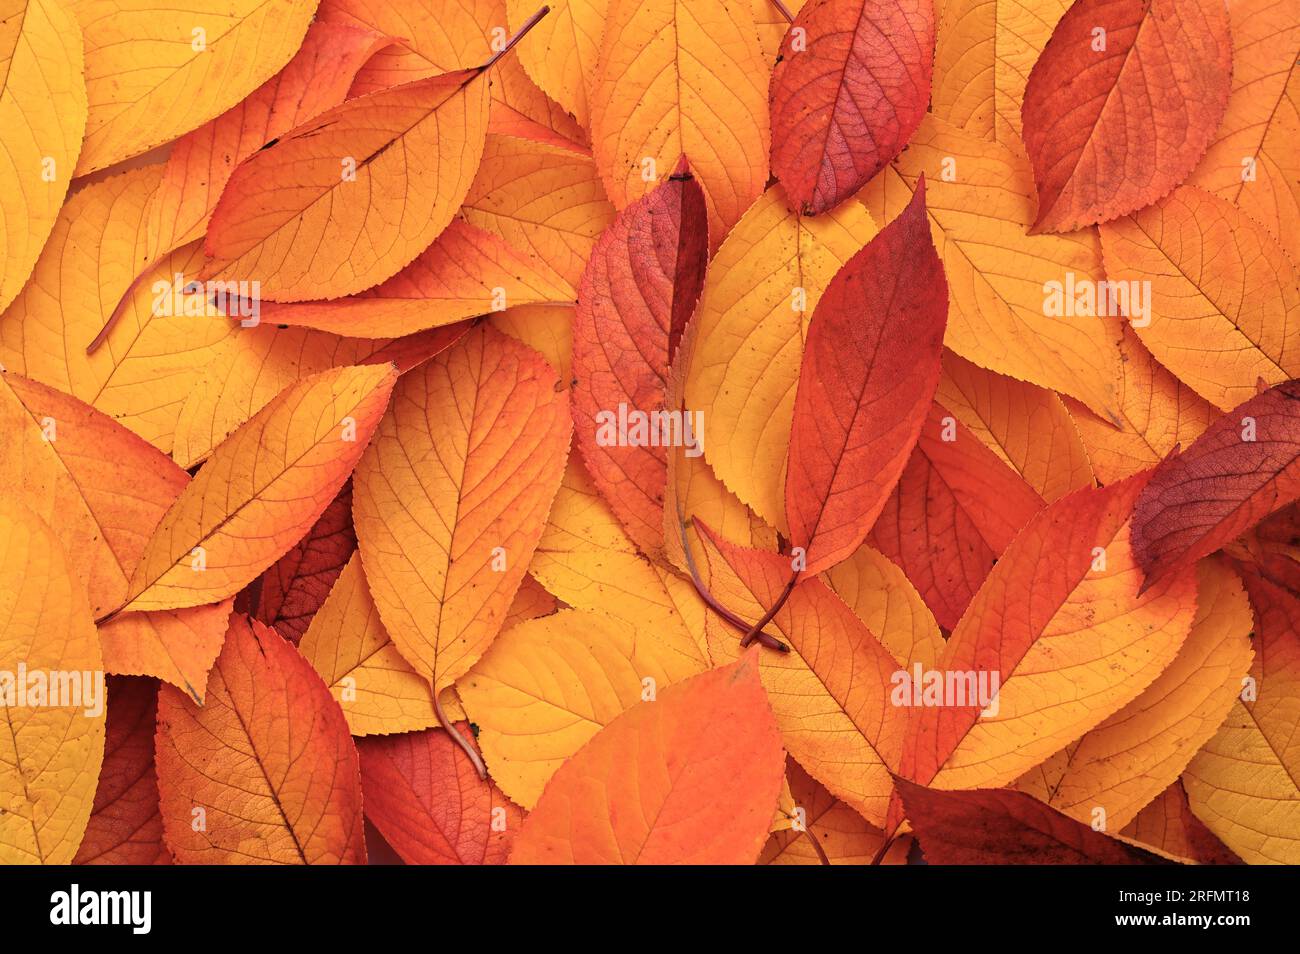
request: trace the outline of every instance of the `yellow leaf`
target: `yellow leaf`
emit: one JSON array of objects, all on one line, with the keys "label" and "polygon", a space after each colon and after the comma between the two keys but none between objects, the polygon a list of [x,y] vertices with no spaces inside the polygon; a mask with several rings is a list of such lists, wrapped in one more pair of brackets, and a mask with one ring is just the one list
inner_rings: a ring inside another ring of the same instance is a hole
[{"label": "yellow leaf", "polygon": [[87,107],[81,30],[62,0],[7,0],[0,12],[0,178],[7,184],[0,196],[0,264],[0,311],[8,306],[26,281],[55,222],[73,174],[86,126]]},{"label": "yellow leaf", "polygon": [[622,208],[670,176],[683,153],[705,192],[713,249],[764,189],[768,176],[769,133],[767,83],[769,73],[762,59],[751,10],[745,3],[719,3],[714,0],[610,0],[597,67],[589,91],[593,151],[608,194],[617,207]]},{"label": "yellow leaf", "polygon": [[593,485],[576,456],[570,459],[530,567],[534,576],[550,593],[569,606],[605,615],[634,628],[645,628],[656,632],[687,663],[703,665],[710,659],[704,635],[705,609],[692,584],[642,557]]},{"label": "yellow leaf", "polygon": [[1300,715],[1300,599],[1247,571],[1244,577],[1256,616],[1255,653],[1249,679],[1239,683],[1239,694],[1218,733],[1191,759],[1183,778],[1193,813],[1248,864],[1300,864],[1300,742],[1295,731]]},{"label": "yellow leaf", "polygon": [[993,140],[1020,151],[1021,111],[1028,76],[1058,22],[1070,5],[1070,0],[941,0],[935,4],[938,17],[931,111],[938,117],[982,138]]},{"label": "yellow leaf", "polygon": [[1300,259],[1300,127],[1300,20],[1294,0],[1235,0],[1227,6],[1233,44],[1232,86],[1225,115],[1204,158],[1187,182],[1220,196],[1265,226],[1295,260]]},{"label": "yellow leaf", "polygon": [[571,379],[572,341],[571,330],[574,308],[568,305],[523,305],[490,315],[489,321],[494,327],[538,351],[558,373],[559,380],[567,389]]},{"label": "yellow leaf", "polygon": [[170,450],[175,422],[185,398],[239,325],[205,304],[203,294],[182,294],[186,282],[195,278],[203,260],[197,243],[179,249],[148,269],[132,289],[124,312],[102,345],[90,355],[85,351],[148,261],[145,217],[162,169],[155,164],[87,186],[66,203],[26,288],[0,317],[0,364],[76,397],[113,418],[165,452]]},{"label": "yellow leaf", "polygon": [[806,325],[826,286],[839,268],[876,234],[876,225],[857,201],[846,201],[827,214],[805,219],[789,211],[783,191],[778,184],[759,198],[727,237],[710,264],[700,302],[691,324],[696,340],[685,382],[686,407],[703,413],[707,426],[705,457],[724,484],[767,523],[784,530],[784,470]]},{"label": "yellow leaf", "polygon": [[89,117],[76,176],[104,168],[187,133],[232,107],[286,64],[299,47],[316,8],[316,0],[236,0],[195,10],[159,4],[156,0],[73,0],[71,6],[84,34]]},{"label": "yellow leaf", "polygon": [[1106,417],[1114,408],[1121,320],[1118,316],[1050,314],[1046,284],[1104,280],[1101,251],[1095,228],[1058,235],[1026,235],[1034,205],[1032,178],[1026,161],[1004,145],[980,139],[929,115],[922,123],[905,152],[859,193],[870,212],[880,220],[892,220],[910,201],[918,178],[924,173],[934,241],[943,260],[951,298],[945,344],[967,360],[994,371],[1076,397]]},{"label": "yellow leaf", "polygon": [[902,667],[908,669],[918,662],[927,668],[933,667],[944,650],[944,638],[933,615],[902,569],[873,548],[863,545],[849,557],[824,573],[823,580],[853,611]]},{"label": "yellow leaf", "polygon": [[[0,500],[0,617],[6,621],[0,633],[0,657],[6,670],[0,678],[0,828],[0,864],[71,864],[89,819],[104,752],[104,684],[99,645],[81,583],[73,579],[61,545],[45,523],[16,501]],[[40,702],[28,694],[39,685],[48,687]],[[75,700],[62,697],[62,691],[80,689]],[[58,706],[51,692],[61,686]],[[87,690],[98,692],[97,704]]]},{"label": "yellow leaf", "polygon": [[528,810],[534,807],[546,783],[563,762],[620,713],[639,701],[653,701],[658,690],[705,669],[691,664],[670,649],[652,627],[640,630],[598,614],[569,609],[522,623],[502,633],[479,662],[456,684],[469,716],[481,729],[478,740],[494,780],[511,799]]},{"label": "yellow leaf", "polygon": [[452,347],[402,379],[374,440],[358,467],[354,479],[354,519],[362,559],[380,617],[403,657],[440,692],[472,666],[496,635],[533,554],[559,481],[572,427],[564,395],[557,392],[554,372],[538,354],[491,327],[479,326]]},{"label": "yellow leaf", "polygon": [[1254,396],[1259,379],[1273,385],[1300,376],[1300,271],[1268,232],[1226,200],[1191,186],[1183,186],[1153,205],[1100,227],[1108,278],[1148,286],[1149,321],[1135,324],[1139,338],[1157,360],[1211,403],[1226,411]]},{"label": "yellow leaf", "polygon": [[[581,126],[588,126],[590,120],[586,87],[588,77],[594,73],[609,0],[557,0],[550,4],[550,13],[540,21],[529,36],[529,41],[518,46],[518,57],[525,70],[544,91],[570,112]],[[507,0],[510,25],[514,31],[539,8],[533,0]]]}]

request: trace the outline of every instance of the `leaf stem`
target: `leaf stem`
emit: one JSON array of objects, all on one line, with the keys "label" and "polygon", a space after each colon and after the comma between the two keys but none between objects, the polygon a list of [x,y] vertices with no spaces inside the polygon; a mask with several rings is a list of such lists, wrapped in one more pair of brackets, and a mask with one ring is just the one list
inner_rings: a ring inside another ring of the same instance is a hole
[{"label": "leaf stem", "polygon": [[[700,576],[691,551],[685,519],[679,506],[678,508],[678,521],[684,556],[696,591],[713,610],[734,628],[743,633],[749,631],[750,627],[742,620],[719,602],[706,587]],[[789,647],[778,639],[764,632],[759,632],[756,638],[763,646],[784,653],[789,653]]]},{"label": "leaf stem", "polygon": [[488,776],[486,768],[481,758],[474,747],[456,728],[445,712],[440,701],[438,692],[431,682],[431,688],[435,713],[440,725],[462,749],[470,760],[480,779],[486,780]]},{"label": "leaf stem", "polygon": [[757,635],[774,617],[784,605],[788,599],[799,579],[800,573],[796,570],[792,575],[777,600],[764,616],[749,629],[742,638],[741,646],[746,647],[755,639]]},{"label": "leaf stem", "polygon": [[831,866],[831,861],[810,828],[805,828],[802,833],[809,841],[812,845],[822,865]]},{"label": "leaf stem", "polygon": [[781,0],[772,0],[773,4],[785,19],[788,23],[793,23],[794,18],[789,10]]},{"label": "leaf stem", "polygon": [[538,11],[528,18],[508,41],[502,49],[494,53],[478,70],[482,71],[487,70],[516,45],[540,20],[550,12],[550,5],[544,5]]}]

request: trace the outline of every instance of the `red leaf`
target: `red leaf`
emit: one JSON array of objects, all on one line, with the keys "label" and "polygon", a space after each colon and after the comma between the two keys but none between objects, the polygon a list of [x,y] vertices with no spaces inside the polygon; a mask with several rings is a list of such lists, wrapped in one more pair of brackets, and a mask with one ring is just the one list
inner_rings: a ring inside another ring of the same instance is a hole
[{"label": "red leaf", "polygon": [[707,259],[707,226],[704,194],[683,160],[668,181],[623,210],[599,238],[581,280],[573,330],[573,407],[577,444],[593,480],[635,543],[648,555],[663,546],[663,501],[667,478],[667,449],[658,442],[628,441],[621,425],[620,405],[630,413],[647,415],[665,410],[665,386],[670,360],[701,291]]},{"label": "red leaf", "polygon": [[947,282],[932,241],[925,206],[924,176],[906,209],[839,270],[812,315],[796,396],[785,492],[792,545],[806,549],[806,573],[816,574],[849,556],[863,542],[904,468],[937,388],[948,303]]},{"label": "red leaf", "polygon": [[936,402],[924,424],[917,444],[898,483],[872,529],[869,542],[902,568],[942,627],[952,630],[1000,555],[1030,518],[1046,505],[1035,489]]},{"label": "red leaf", "polygon": [[282,636],[297,645],[356,547],[356,539],[351,520],[352,489],[350,479],[304,538],[263,574],[259,580],[255,608],[251,615],[274,628]]},{"label": "red leaf", "polygon": [[1274,511],[1300,498],[1300,381],[1288,381],[1253,397],[1212,424],[1186,451],[1160,464],[1138,500],[1134,517],[1133,548],[1149,585],[1217,550]]},{"label": "red leaf", "polygon": [[1224,114],[1231,84],[1232,50],[1227,13],[1222,0],[1079,0],[1064,14],[1030,74],[1022,108],[1025,145],[1033,167],[1038,193],[1038,217],[1033,231],[1064,232],[1131,213],[1162,198],[1186,178],[1204,154]]},{"label": "red leaf", "polygon": [[801,9],[782,43],[769,91],[772,132],[771,168],[786,190],[791,209],[811,215],[827,211],[858,190],[899,153],[919,124],[929,104],[935,40],[935,18],[932,0],[812,0]]},{"label": "red leaf", "polygon": [[945,791],[928,789],[900,779],[896,782],[908,817],[927,861],[933,864],[1042,864],[1164,865],[1173,863],[1159,856],[1101,834],[1024,793],[1006,790]]},{"label": "red leaf", "polygon": [[110,677],[107,681],[108,700],[104,760],[88,825],[73,864],[172,864],[172,859],[164,843],[156,773],[154,767],[154,739],[158,689],[158,682],[153,679]]},{"label": "red leaf", "polygon": [[[524,814],[489,780],[482,780],[446,731],[432,729],[420,732],[363,738],[357,741],[366,814],[390,846],[409,864],[503,864]],[[468,722],[454,727],[464,737],[470,737]]]}]

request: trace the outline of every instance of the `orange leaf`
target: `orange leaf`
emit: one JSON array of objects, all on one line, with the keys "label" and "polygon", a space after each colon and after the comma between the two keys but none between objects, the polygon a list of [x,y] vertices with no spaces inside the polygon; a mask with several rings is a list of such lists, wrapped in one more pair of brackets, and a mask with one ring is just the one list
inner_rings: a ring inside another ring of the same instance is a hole
[{"label": "orange leaf", "polygon": [[[1145,476],[1097,489],[1078,490],[1036,514],[1003,554],[956,627],[935,673],[899,686],[901,701],[914,707],[901,763],[903,776],[941,788],[984,788],[1005,785],[1076,739],[1138,696],[1176,656],[1190,629],[1196,605],[1195,575],[1190,568],[1145,591],[1129,540],[1129,517]],[[936,698],[926,699],[931,688],[941,690]]]},{"label": "orange leaf", "polygon": [[1131,213],[1163,197],[1187,177],[1204,154],[1226,109],[1231,81],[1232,47],[1225,5],[1217,0],[1080,0],[1061,18],[1029,77],[1022,109],[1025,146],[1034,168],[1039,202],[1035,231],[1067,231]]},{"label": "orange leaf", "polygon": [[366,856],[361,813],[362,796],[357,755],[343,715],[314,670],[291,645],[260,623],[236,614],[208,683],[205,704],[200,707],[174,687],[163,685],[158,698],[157,770],[165,840],[180,864],[365,864]]},{"label": "orange leaf", "polygon": [[273,301],[299,301],[353,294],[383,282],[414,260],[450,223],[473,179],[486,134],[488,83],[479,68],[434,76],[351,99],[308,120],[245,160],[233,173],[212,214],[204,249],[209,257],[203,278],[260,282],[260,294]]},{"label": "orange leaf", "polygon": [[806,550],[806,573],[815,574],[847,557],[862,543],[906,464],[937,386],[948,303],[943,267],[932,244],[925,212],[924,176],[906,210],[845,265],[828,286],[813,315],[800,374],[790,445],[785,501],[792,545]]},{"label": "orange leaf", "polygon": [[785,758],[776,722],[759,680],[756,648],[736,663],[709,671],[662,690],[655,701],[639,703],[615,718],[559,769],[519,831],[509,860],[513,864],[753,864],[762,849],[781,788]]},{"label": "orange leaf", "polygon": [[288,551],[312,526],[343,485],[378,424],[398,375],[391,365],[333,368],[290,386],[224,442],[174,502],[156,528],[132,577],[125,609],[142,610],[183,608],[218,601],[234,594]]},{"label": "orange leaf", "polygon": [[309,28],[300,48],[284,68],[224,113],[178,140],[171,148],[160,184],[148,212],[150,258],[202,237],[210,215],[236,166],[268,143],[321,112],[342,102],[357,71],[376,50],[392,41],[388,38],[365,29],[316,21]]}]

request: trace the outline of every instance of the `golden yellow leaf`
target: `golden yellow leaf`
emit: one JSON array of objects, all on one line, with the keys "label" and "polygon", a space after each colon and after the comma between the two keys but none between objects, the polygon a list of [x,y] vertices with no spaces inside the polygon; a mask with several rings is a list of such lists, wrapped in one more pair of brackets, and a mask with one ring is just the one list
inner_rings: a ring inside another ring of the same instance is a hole
[{"label": "golden yellow leaf", "polygon": [[1198,818],[1246,862],[1257,864],[1298,864],[1300,858],[1300,746],[1295,729],[1300,720],[1300,598],[1247,571],[1244,577],[1256,616],[1255,653],[1248,680],[1244,680],[1227,718],[1214,737],[1194,756],[1183,776],[1191,808]]},{"label": "golden yellow leaf", "polygon": [[719,3],[714,0],[610,0],[597,66],[589,91],[592,143],[596,162],[610,198],[621,209],[670,175],[683,154],[706,194],[712,248],[717,248],[723,237],[764,189],[768,176],[769,129],[767,69],[762,59],[752,13],[746,2]]},{"label": "golden yellow leaf", "polygon": [[[73,578],[59,541],[44,522],[17,501],[7,497],[0,501],[0,613],[6,624],[0,632],[0,657],[6,670],[0,678],[0,717],[4,731],[0,733],[0,864],[70,864],[75,855],[89,819],[104,752],[104,683],[99,644],[81,583]],[[40,688],[40,700],[31,694]]]},{"label": "golden yellow leaf", "polygon": [[572,339],[571,330],[574,308],[567,305],[522,305],[490,316],[489,321],[494,327],[538,351],[558,373],[559,381],[567,388],[571,382]]},{"label": "golden yellow leaf", "polygon": [[1104,280],[1100,245],[1094,228],[1058,235],[1026,235],[1034,206],[1032,177],[1026,161],[1004,145],[983,140],[930,115],[923,121],[905,152],[859,193],[870,211],[880,221],[892,220],[911,199],[918,178],[924,173],[934,241],[942,257],[951,297],[945,344],[959,355],[982,367],[1076,397],[1107,417],[1114,410],[1121,319],[1113,315],[1051,313],[1047,283],[1095,282]]},{"label": "golden yellow leaf", "polygon": [[161,4],[154,0],[73,0],[71,6],[84,34],[89,118],[76,176],[99,170],[191,131],[234,105],[286,64],[299,47],[316,8],[316,0],[236,0],[195,10]]},{"label": "golden yellow leaf", "polygon": [[0,237],[0,311],[7,307],[26,281],[55,222],[73,174],[86,126],[87,100],[83,75],[84,61],[80,29],[63,0],[7,0],[0,10],[0,147],[0,177],[7,185],[0,193],[0,216],[4,224]]},{"label": "golden yellow leaf", "polygon": [[943,369],[935,399],[1018,473],[1049,503],[1076,489],[1095,484],[1086,448],[1062,398],[1043,388],[983,369],[948,350],[943,357]]},{"label": "golden yellow leaf", "polygon": [[1133,701],[1016,782],[1016,786],[1079,821],[1092,824],[1098,808],[1107,831],[1126,827],[1146,805],[1177,780],[1194,753],[1214,735],[1235,700],[1252,659],[1250,636],[1254,619],[1240,579],[1221,562],[1207,561],[1198,565],[1197,613],[1185,642],[1170,666]]},{"label": "golden yellow leaf", "polygon": [[853,199],[823,215],[805,219],[789,211],[783,191],[778,184],[759,198],[727,237],[710,264],[700,302],[691,324],[696,337],[685,384],[686,408],[703,413],[706,424],[705,457],[724,484],[767,523],[784,530],[784,469],[807,322],[823,291],[839,268],[871,239],[878,230],[870,215]]},{"label": "golden yellow leaf", "polygon": [[1212,404],[1226,411],[1255,395],[1260,378],[1271,386],[1300,375],[1300,270],[1265,229],[1226,200],[1192,186],[1183,186],[1153,205],[1100,227],[1108,279],[1133,283],[1149,283],[1149,321],[1135,324],[1139,338],[1157,360]]},{"label": "golden yellow leaf", "polygon": [[205,303],[203,294],[182,294],[188,281],[194,279],[203,260],[197,243],[178,249],[147,270],[131,291],[125,309],[102,345],[90,355],[85,351],[147,262],[146,212],[161,175],[160,165],[138,169],[88,186],[67,202],[37,263],[30,283],[0,317],[0,364],[82,400],[131,429],[164,452],[170,451],[175,421],[188,393],[239,326]]},{"label": "golden yellow leaf", "polygon": [[1029,73],[1051,35],[1058,20],[1070,6],[1070,0],[940,0],[936,4],[938,22],[931,110],[936,116],[975,135],[1020,150],[1021,109]]},{"label": "golden yellow leaf", "polygon": [[489,134],[478,171],[464,202],[463,213],[469,223],[496,233],[518,249],[537,255],[576,289],[597,237],[613,221],[615,210],[607,198],[592,158],[575,150],[533,140]]},{"label": "golden yellow leaf", "polygon": [[504,630],[483,658],[456,684],[469,716],[481,729],[478,740],[494,780],[511,799],[526,809],[533,808],[554,771],[601,728],[632,704],[653,700],[660,689],[706,668],[675,653],[653,628],[637,629],[599,614],[568,609]]},{"label": "golden yellow leaf", "polygon": [[554,372],[537,353],[491,327],[481,326],[414,372],[403,377],[372,444],[357,469],[354,481],[354,519],[362,558],[379,615],[402,656],[440,691],[469,669],[495,637],[532,557],[560,478],[572,427],[564,395],[557,392]]},{"label": "golden yellow leaf", "polygon": [[1235,0],[1227,6],[1233,42],[1232,86],[1225,115],[1205,156],[1187,182],[1219,195],[1265,226],[1295,260],[1300,258],[1300,152],[1297,148],[1300,128],[1300,14],[1294,0]]},{"label": "golden yellow leaf", "polygon": [[[530,40],[518,48],[519,59],[525,70],[547,94],[572,114],[580,125],[587,127],[590,121],[587,92],[588,77],[594,73],[609,0],[557,0],[550,5],[550,14],[542,19],[530,34]],[[539,8],[533,0],[507,0],[510,27],[515,30]]]}]

